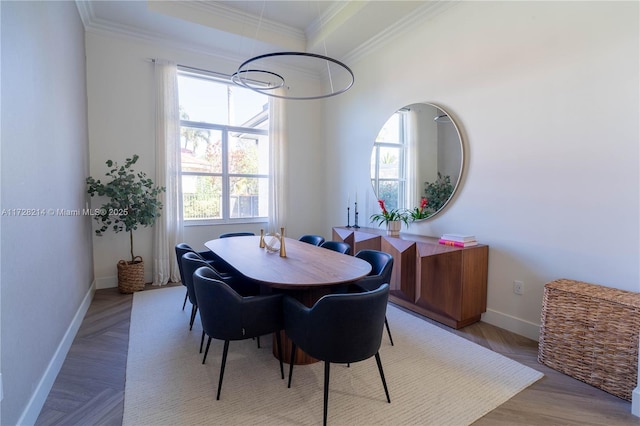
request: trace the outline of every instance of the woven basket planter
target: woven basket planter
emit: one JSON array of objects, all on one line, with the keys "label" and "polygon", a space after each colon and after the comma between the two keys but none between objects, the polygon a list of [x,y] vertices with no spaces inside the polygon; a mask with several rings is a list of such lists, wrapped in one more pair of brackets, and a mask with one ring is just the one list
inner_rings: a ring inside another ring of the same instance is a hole
[{"label": "woven basket planter", "polygon": [[145,283],[144,280],[144,264],[143,260],[140,256],[136,256],[133,262],[128,262],[124,260],[120,260],[117,265],[118,277],[118,288],[120,292],[126,294],[144,290]]},{"label": "woven basket planter", "polygon": [[545,284],[540,333],[538,360],[549,367],[624,399],[630,401],[633,389],[637,386],[639,333],[640,329],[640,293],[631,292],[567,279],[561,279]]}]

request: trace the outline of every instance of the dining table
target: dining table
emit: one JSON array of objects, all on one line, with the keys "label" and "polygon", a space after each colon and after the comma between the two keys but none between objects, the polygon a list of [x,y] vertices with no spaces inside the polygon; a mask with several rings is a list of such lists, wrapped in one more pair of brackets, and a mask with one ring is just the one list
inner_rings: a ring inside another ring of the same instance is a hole
[{"label": "dining table", "polygon": [[[261,247],[261,236],[240,236],[206,241],[205,246],[242,275],[260,284],[268,292],[281,292],[295,298],[310,307],[323,296],[332,292],[332,288],[339,286],[346,286],[369,274],[372,266],[365,260],[286,237],[282,238],[286,255],[281,257],[279,249],[274,251]],[[296,364],[308,364],[318,361],[298,349],[296,353]],[[283,361],[290,362],[291,342],[283,331]],[[273,243],[271,236],[265,236],[266,245]]]}]

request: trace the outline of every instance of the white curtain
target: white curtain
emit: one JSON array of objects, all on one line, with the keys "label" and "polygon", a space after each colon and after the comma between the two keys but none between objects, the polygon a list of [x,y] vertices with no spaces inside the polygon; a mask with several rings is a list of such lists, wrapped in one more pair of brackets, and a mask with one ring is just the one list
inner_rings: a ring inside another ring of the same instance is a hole
[{"label": "white curtain", "polygon": [[156,184],[166,187],[166,192],[160,194],[160,200],[163,206],[161,214],[154,226],[154,244],[153,285],[166,285],[169,281],[176,282],[181,281],[175,251],[175,245],[182,242],[182,221],[179,196],[181,183],[180,174],[180,139],[177,73],[177,67],[175,63],[155,59],[156,123]]},{"label": "white curtain", "polygon": [[284,100],[272,97],[269,101],[269,120],[270,126],[269,130],[270,144],[270,163],[271,177],[269,183],[271,197],[270,201],[269,222],[269,227],[268,232],[280,232],[280,227],[286,227],[287,173],[287,139],[285,133],[285,113]]},{"label": "white curtain", "polygon": [[406,174],[406,205],[411,209],[416,206],[416,199],[419,207],[421,198],[420,189],[415,182],[419,181],[418,164],[419,159],[417,149],[419,134],[418,126],[419,118],[416,111],[411,110],[406,113],[406,125],[405,129],[407,137],[406,154],[407,159],[406,164],[407,169]]}]

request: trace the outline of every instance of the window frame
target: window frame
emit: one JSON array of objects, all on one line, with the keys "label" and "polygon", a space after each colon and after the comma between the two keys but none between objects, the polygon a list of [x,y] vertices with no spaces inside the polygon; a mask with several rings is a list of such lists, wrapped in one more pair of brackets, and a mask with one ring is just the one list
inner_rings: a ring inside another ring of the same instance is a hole
[{"label": "window frame", "polygon": [[[254,128],[179,119],[180,134],[184,128],[216,131],[221,133],[221,156],[222,172],[182,171],[182,155],[180,151],[180,169],[179,173],[181,182],[184,176],[203,176],[220,177],[222,181],[222,191],[221,218],[185,218],[184,213],[184,195],[181,184],[179,193],[180,212],[184,226],[202,226],[249,223],[264,223],[269,221],[268,212],[267,216],[245,217],[231,218],[231,192],[230,183],[233,178],[244,177],[270,180],[272,176],[270,157],[268,160],[269,166],[268,174],[260,173],[253,174],[239,173],[229,173],[229,141],[234,133],[262,136],[266,136],[270,145],[269,131],[265,129]],[[190,78],[195,78],[221,84],[234,85],[231,81],[203,74],[179,70],[178,75]],[[252,124],[258,125],[270,119],[267,107],[265,118]],[[271,203],[270,189],[267,198]]]},{"label": "window frame", "polygon": [[[398,193],[397,208],[402,208],[406,203],[407,186],[408,136],[406,111],[400,110],[395,113],[399,117],[398,134],[398,143],[390,142],[380,142],[374,139],[373,153],[375,160],[374,175],[371,179],[373,189],[379,200],[380,188],[380,184],[387,182],[397,182],[398,188]],[[398,178],[380,178],[380,148],[392,148],[398,150]]]}]

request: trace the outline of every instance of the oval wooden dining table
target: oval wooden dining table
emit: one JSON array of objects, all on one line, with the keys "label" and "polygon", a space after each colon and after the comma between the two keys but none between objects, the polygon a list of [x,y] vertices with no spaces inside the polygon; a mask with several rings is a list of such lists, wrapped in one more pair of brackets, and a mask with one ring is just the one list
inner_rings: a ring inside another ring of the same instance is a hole
[{"label": "oval wooden dining table", "polygon": [[[278,251],[272,252],[260,247],[260,236],[241,236],[211,240],[205,243],[206,247],[212,251],[240,273],[248,278],[257,282],[273,291],[281,291],[299,300],[307,306],[312,306],[319,298],[331,292],[331,287],[352,283],[369,274],[371,266],[368,262],[353,256],[343,254],[290,238],[284,238],[286,257],[281,257]],[[308,364],[318,361],[299,350],[296,354],[296,364]],[[283,333],[283,361],[289,362],[291,347],[291,341]],[[271,237],[265,236],[266,241]]]}]

